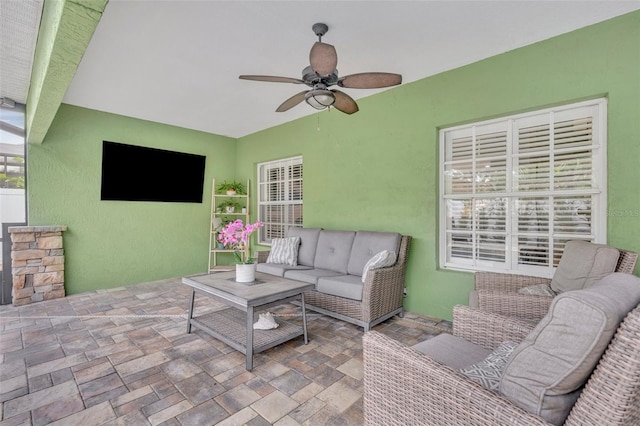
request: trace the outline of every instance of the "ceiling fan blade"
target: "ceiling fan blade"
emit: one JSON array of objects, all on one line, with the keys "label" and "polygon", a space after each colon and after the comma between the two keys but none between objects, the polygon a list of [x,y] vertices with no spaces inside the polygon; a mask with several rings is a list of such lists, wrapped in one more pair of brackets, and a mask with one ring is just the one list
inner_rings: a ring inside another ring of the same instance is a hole
[{"label": "ceiling fan blade", "polygon": [[288,83],[303,84],[307,84],[302,80],[294,78],[274,76],[254,75],[240,75],[239,77],[240,79],[270,82]]},{"label": "ceiling fan blade", "polygon": [[276,112],[283,112],[288,110],[295,106],[301,102],[305,99],[305,94],[309,91],[303,91],[291,97],[281,104],[276,110]]},{"label": "ceiling fan blade", "polygon": [[332,45],[320,42],[315,42],[310,52],[310,64],[313,71],[320,75],[324,76],[332,74],[336,68],[337,64],[337,54],[335,49]]},{"label": "ceiling fan blade", "polygon": [[332,106],[340,111],[347,114],[352,114],[358,111],[359,109],[357,104],[350,96],[343,92],[336,90],[332,90],[335,96],[335,102]]},{"label": "ceiling fan blade", "polygon": [[402,80],[402,76],[399,74],[379,72],[370,72],[366,73],[361,73],[349,75],[341,78],[337,83],[340,87],[362,89],[369,89],[382,88],[401,84]]}]

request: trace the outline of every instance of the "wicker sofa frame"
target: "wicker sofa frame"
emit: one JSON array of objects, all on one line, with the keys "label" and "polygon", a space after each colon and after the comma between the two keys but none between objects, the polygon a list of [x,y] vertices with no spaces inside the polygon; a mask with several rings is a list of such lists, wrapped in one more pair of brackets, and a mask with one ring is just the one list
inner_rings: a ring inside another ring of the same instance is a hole
[{"label": "wicker sofa frame", "polygon": [[[312,290],[304,293],[306,309],[311,310],[363,327],[365,332],[377,324],[386,320],[396,315],[403,316],[403,305],[406,264],[412,236],[402,235],[397,260],[395,264],[389,267],[371,270],[367,275],[363,287],[362,301],[332,295]],[[270,251],[257,251],[257,262],[264,263],[267,259]]]},{"label": "wicker sofa frame", "polygon": [[[518,294],[518,290],[524,287],[537,284],[549,284],[551,279],[532,276],[489,272],[475,272],[474,277],[474,283],[477,299],[477,307],[481,310],[514,317],[538,323],[547,313],[553,297],[547,296]],[[620,249],[620,255],[615,272],[632,274],[638,259],[638,253]]]},{"label": "wicker sofa frame", "polygon": [[[363,336],[364,364],[364,424],[385,426],[398,425],[478,426],[493,425],[550,425],[542,419],[521,409],[502,396],[486,389],[457,371],[430,358],[414,349],[375,331],[370,331]],[[640,304],[622,322],[568,417],[563,424],[567,426],[587,425],[616,426],[640,424]],[[491,350],[495,349],[504,340],[520,341],[534,328],[530,322],[456,305],[454,309],[453,334]]]}]

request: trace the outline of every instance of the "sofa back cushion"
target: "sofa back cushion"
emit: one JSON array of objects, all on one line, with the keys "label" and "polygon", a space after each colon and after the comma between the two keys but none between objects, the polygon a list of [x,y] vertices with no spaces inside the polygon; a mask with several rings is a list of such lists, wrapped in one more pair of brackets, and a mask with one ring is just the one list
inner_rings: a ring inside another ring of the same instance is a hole
[{"label": "sofa back cushion", "polygon": [[388,232],[364,231],[358,231],[355,236],[349,257],[348,266],[347,270],[348,274],[362,276],[364,267],[371,258],[377,254],[385,250],[389,252],[398,253],[401,239],[400,233]]},{"label": "sofa back cushion", "polygon": [[562,293],[554,299],[547,314],[514,351],[505,368],[500,384],[500,392],[515,404],[553,424],[562,424],[576,401],[582,388],[608,345],[624,316],[640,303],[640,278],[629,274],[612,273],[590,288]]},{"label": "sofa back cushion", "polygon": [[596,244],[585,241],[575,240],[567,241],[565,248],[557,269],[551,282],[551,288],[554,292],[559,293],[571,290],[577,290],[590,287],[607,275],[615,271],[619,256],[619,249],[602,244]]},{"label": "sofa back cushion", "polygon": [[297,265],[313,266],[315,257],[318,240],[321,228],[311,228],[289,227],[287,234],[288,237],[300,237],[300,243],[298,249],[298,254]]},{"label": "sofa back cushion", "polygon": [[322,230],[319,236],[313,265],[316,268],[329,270],[347,274],[347,267],[351,250],[355,235],[355,231],[336,231]]}]

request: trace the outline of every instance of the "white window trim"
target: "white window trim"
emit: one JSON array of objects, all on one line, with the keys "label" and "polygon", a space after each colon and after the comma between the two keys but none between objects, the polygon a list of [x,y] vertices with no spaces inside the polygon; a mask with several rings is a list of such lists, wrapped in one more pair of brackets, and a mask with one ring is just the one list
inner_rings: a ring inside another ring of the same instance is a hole
[{"label": "white window trim", "polygon": [[[297,156],[264,162],[257,164],[257,195],[258,193],[257,204],[258,220],[264,223],[268,223],[262,216],[262,206],[269,205],[303,205],[303,198],[299,200],[292,200],[270,201],[263,199],[263,176],[262,171],[264,167],[274,168],[284,166],[290,166],[298,164],[303,165],[303,156]],[[270,246],[271,242],[264,238],[266,228],[262,227],[258,233],[258,244]],[[284,194],[289,194],[288,186],[290,181],[286,178]],[[303,226],[292,223],[286,219],[283,223],[289,226]],[[284,211],[285,215],[288,214],[286,208]],[[304,178],[301,179],[304,185]]]},{"label": "white window trim", "polygon": [[[488,271],[545,277],[552,277],[556,268],[552,263],[547,267],[524,265],[517,265],[517,261],[512,262],[512,256],[517,256],[517,235],[513,234],[512,223],[515,211],[511,205],[506,218],[506,258],[504,263],[480,262],[475,258],[465,264],[463,261],[447,262],[447,211],[445,189],[445,172],[446,156],[445,137],[448,132],[509,121],[507,136],[507,174],[512,170],[512,125],[513,121],[540,114],[558,112],[585,107],[597,107],[597,118],[594,114],[593,150],[592,154],[594,173],[600,175],[599,185],[588,192],[599,194],[599,197],[595,197],[592,205],[592,242],[605,244],[607,240],[607,105],[606,97],[592,100],[570,104],[458,126],[439,129],[439,169],[440,173],[439,188],[439,267],[445,269],[467,271]],[[474,193],[473,198],[492,197],[503,195],[509,200],[507,204],[512,204],[516,198],[528,195],[537,196],[562,195],[560,191],[533,192],[529,194],[512,191],[511,184],[515,179],[507,179],[507,189],[506,193]],[[472,234],[476,235],[477,231],[474,226]],[[516,270],[511,266],[515,262]],[[548,221],[553,223],[553,218]]]}]

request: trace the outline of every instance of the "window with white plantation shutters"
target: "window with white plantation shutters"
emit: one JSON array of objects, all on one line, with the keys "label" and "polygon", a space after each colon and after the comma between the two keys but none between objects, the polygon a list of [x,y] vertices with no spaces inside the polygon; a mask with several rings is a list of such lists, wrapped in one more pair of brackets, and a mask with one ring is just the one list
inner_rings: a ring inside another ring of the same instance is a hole
[{"label": "window with white plantation shutters", "polygon": [[600,243],[606,242],[606,100],[601,99],[440,130],[441,173],[440,198],[440,265],[447,268],[500,271],[547,276],[552,276],[568,240],[577,239]]},{"label": "window with white plantation shutters", "polygon": [[303,227],[303,167],[302,156],[258,164],[258,218],[264,225],[259,231],[259,244],[270,244],[273,238],[284,238],[288,228],[292,226]]}]

